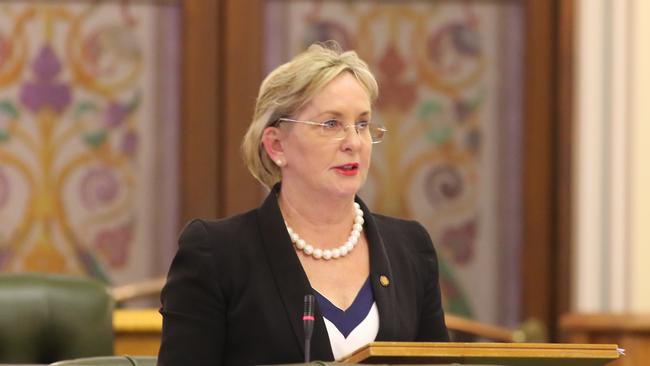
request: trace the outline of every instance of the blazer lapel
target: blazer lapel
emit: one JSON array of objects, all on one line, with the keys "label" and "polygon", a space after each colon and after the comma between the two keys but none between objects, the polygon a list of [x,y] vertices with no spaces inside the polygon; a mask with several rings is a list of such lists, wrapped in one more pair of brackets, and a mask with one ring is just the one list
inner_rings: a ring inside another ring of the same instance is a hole
[{"label": "blazer lapel", "polygon": [[376,340],[379,341],[393,339],[399,328],[399,324],[396,323],[397,318],[393,315],[397,314],[396,303],[397,298],[395,290],[394,283],[390,282],[387,286],[382,285],[380,278],[384,276],[392,282],[393,277],[393,273],[385,245],[376,223],[372,215],[367,207],[359,197],[355,198],[364,212],[365,227],[366,237],[369,245],[370,273],[372,287],[379,314],[379,328]]},{"label": "blazer lapel", "polygon": [[[286,312],[287,320],[290,324],[299,348],[304,356],[304,333],[302,321],[304,296],[313,293],[310,284],[290,240],[281,212],[277,203],[277,196],[280,186],[276,184],[258,211],[264,248],[278,292],[282,300]],[[333,356],[326,328],[318,306],[316,306],[314,328],[311,345],[311,359],[324,361],[333,360]]]}]

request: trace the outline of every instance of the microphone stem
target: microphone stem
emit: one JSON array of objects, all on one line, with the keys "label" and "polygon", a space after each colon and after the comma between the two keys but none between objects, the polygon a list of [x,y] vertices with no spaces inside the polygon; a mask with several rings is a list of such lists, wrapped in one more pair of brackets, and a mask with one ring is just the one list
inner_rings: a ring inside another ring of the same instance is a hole
[{"label": "microphone stem", "polygon": [[304,301],[303,326],[305,338],[304,337],[305,343],[305,363],[310,363],[310,341],[312,336],[314,324],[314,296],[310,294],[305,296]]}]

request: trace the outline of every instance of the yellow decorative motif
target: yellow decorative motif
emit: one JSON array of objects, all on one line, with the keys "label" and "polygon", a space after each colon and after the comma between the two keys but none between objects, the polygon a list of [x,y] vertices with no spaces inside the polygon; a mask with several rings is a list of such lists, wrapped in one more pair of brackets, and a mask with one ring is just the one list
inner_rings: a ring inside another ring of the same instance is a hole
[{"label": "yellow decorative motif", "polygon": [[23,262],[24,267],[23,270],[28,271],[56,273],[68,273],[70,272],[66,265],[66,260],[59,252],[48,238],[43,235],[35,244],[31,250],[27,253]]}]

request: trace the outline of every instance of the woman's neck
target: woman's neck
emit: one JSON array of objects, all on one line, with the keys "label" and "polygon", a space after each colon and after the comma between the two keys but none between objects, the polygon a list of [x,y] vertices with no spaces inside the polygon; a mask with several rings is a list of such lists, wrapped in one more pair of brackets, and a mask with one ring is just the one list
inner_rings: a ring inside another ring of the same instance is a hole
[{"label": "woman's neck", "polygon": [[326,232],[332,230],[338,230],[349,231],[355,214],[353,203],[355,197],[319,197],[316,195],[311,195],[307,197],[299,192],[283,186],[279,195],[278,202],[284,218],[295,230],[308,230],[313,233]]}]

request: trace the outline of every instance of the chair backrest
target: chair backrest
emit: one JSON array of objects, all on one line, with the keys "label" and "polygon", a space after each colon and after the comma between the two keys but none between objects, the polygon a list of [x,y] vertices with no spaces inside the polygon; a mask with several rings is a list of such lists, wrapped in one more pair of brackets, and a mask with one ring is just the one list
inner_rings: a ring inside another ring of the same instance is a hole
[{"label": "chair backrest", "polygon": [[105,285],[90,278],[62,275],[25,273],[21,274],[2,273],[0,277],[0,363],[38,363],[45,364],[60,360],[84,357],[113,355],[112,311],[114,302]]},{"label": "chair backrest", "polygon": [[107,357],[96,357],[67,360],[54,363],[49,366],[156,366],[157,357],[153,356],[109,356]]}]

